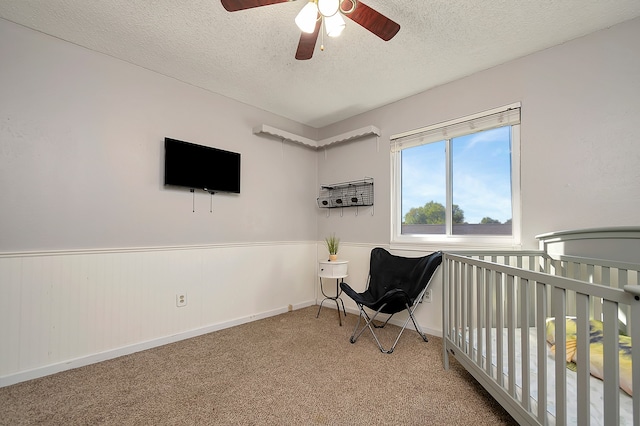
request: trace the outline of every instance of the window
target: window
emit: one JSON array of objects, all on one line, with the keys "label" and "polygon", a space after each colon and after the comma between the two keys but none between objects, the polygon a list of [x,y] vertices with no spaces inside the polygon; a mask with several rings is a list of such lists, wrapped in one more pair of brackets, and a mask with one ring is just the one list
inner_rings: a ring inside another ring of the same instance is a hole
[{"label": "window", "polygon": [[393,176],[392,229],[392,243],[451,243],[457,246],[477,246],[496,245],[511,246],[519,244],[519,163],[520,105],[516,104],[483,113],[392,136],[392,170]]}]

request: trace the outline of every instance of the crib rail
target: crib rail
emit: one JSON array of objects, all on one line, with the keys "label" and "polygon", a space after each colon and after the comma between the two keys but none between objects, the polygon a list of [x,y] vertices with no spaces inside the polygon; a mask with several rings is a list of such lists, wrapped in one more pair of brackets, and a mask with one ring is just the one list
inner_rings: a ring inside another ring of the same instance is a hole
[{"label": "crib rail", "polygon": [[[605,286],[624,289],[625,286],[631,285],[636,286],[640,284],[640,279],[639,265],[631,263],[562,255],[560,256],[548,257],[545,261],[545,267],[544,271],[554,275],[558,275]],[[630,314],[630,306],[621,306],[619,309],[620,331],[627,335],[631,335],[632,322],[628,321]],[[602,301],[591,299],[589,305],[590,317],[595,319],[604,320],[602,311],[603,305]],[[575,306],[568,305],[569,315],[575,310]],[[574,299],[570,298],[569,303]]]},{"label": "crib rail", "polygon": [[[547,317],[563,318],[574,315],[577,322],[577,424],[590,425],[589,319],[600,319],[604,325],[604,381],[603,424],[619,424],[620,410],[618,332],[628,333],[636,342],[640,341],[640,326],[631,327],[632,319],[640,320],[640,297],[637,293],[640,265],[563,256],[553,258],[540,251],[512,252],[474,252],[444,253],[443,262],[443,327],[445,368],[448,368],[448,357],[451,353],[498,401],[521,424],[547,424],[551,421],[558,425],[567,424],[566,321],[555,322],[555,417],[550,419],[547,412],[547,362],[537,362],[536,384],[530,380],[532,368],[531,349],[537,360],[547,359],[546,322]],[[633,383],[640,383],[640,352],[633,353]],[[640,426],[640,395],[633,398],[633,425]],[[531,342],[529,336],[534,330],[536,339]],[[516,376],[521,377],[521,383],[516,387]],[[495,332],[495,348],[490,343]],[[530,398],[536,393],[535,404]]]}]

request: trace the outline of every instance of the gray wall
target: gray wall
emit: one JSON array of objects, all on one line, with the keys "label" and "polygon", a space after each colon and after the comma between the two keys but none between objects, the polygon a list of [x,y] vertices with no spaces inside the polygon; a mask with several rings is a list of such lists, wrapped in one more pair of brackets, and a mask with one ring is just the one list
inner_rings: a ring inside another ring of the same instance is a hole
[{"label": "gray wall", "polygon": [[[316,241],[316,152],[304,147],[254,135],[251,128],[265,122],[315,139],[316,130],[129,64],[0,20],[0,193],[3,199],[0,214],[0,252],[32,250],[133,247],[264,241]],[[189,190],[163,188],[163,142],[165,136],[242,153],[241,195],[232,195],[196,193],[194,211]]]},{"label": "gray wall", "polygon": [[[4,207],[0,212],[0,247],[1,251],[169,245],[282,240],[314,240],[336,231],[345,242],[388,244],[390,233],[390,135],[518,101],[522,103],[522,230],[524,246],[536,247],[535,234],[563,229],[637,224],[640,189],[638,130],[633,123],[640,108],[640,57],[636,46],[640,36],[640,19],[634,20],[490,69],[322,129],[317,130],[0,20],[0,50],[3,60],[0,88],[0,189]],[[200,192],[196,197],[196,213],[192,213],[192,198],[188,192],[162,188],[162,142],[164,135],[243,153],[242,195],[216,195],[213,199],[213,213],[209,213],[210,196]],[[329,212],[314,207],[319,184],[364,178],[375,178],[375,208]],[[372,124],[380,128],[383,135],[332,146],[316,153],[304,147],[251,134],[251,128],[261,122],[312,138],[324,138]]]},{"label": "gray wall", "polygon": [[555,230],[640,224],[640,131],[636,123],[640,112],[640,55],[637,47],[640,36],[640,18],[616,26],[493,68],[361,115],[321,130],[321,138],[368,125],[378,126],[382,131],[377,151],[375,141],[369,140],[330,147],[319,159],[319,182],[330,182],[360,178],[365,175],[375,177],[375,215],[366,217],[346,209],[342,217],[332,213],[328,219],[324,211],[318,212],[318,232],[320,236],[335,232],[348,241],[388,243],[390,234],[390,167],[389,138],[393,134],[468,115],[515,102],[522,102],[521,150],[522,242],[526,248],[537,248],[535,235]]}]

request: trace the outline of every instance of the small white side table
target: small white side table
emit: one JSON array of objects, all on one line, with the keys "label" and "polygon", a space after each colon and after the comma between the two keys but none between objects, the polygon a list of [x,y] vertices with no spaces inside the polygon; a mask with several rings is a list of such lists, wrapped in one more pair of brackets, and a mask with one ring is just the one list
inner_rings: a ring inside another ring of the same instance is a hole
[{"label": "small white side table", "polygon": [[[342,326],[339,300],[342,305],[342,310],[346,318],[346,312],[343,300],[340,297],[342,290],[339,285],[347,275],[348,265],[348,261],[320,261],[319,266],[320,287],[322,294],[326,297],[322,300],[316,318],[318,318],[323,304],[326,300],[332,300],[336,303],[339,321],[339,325]],[[328,295],[324,292],[322,278],[336,279],[336,289],[335,296]]]}]

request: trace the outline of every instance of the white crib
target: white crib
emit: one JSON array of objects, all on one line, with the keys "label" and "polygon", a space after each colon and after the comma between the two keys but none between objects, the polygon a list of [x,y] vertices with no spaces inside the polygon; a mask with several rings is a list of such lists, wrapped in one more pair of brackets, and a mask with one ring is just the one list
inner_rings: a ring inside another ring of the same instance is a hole
[{"label": "white crib", "polygon": [[[633,397],[620,389],[620,367],[618,349],[618,334],[623,333],[640,343],[640,264],[561,255],[550,255],[542,251],[471,252],[445,253],[443,259],[443,340],[445,369],[449,364],[449,356],[453,355],[520,424],[631,425],[640,426],[640,394]],[[577,372],[566,369],[566,321],[555,321],[555,357],[550,349],[545,329],[547,318],[575,317],[577,325]],[[603,381],[590,375],[589,342],[589,319],[602,321],[604,329],[603,350],[604,363]],[[640,383],[640,350],[632,353],[632,383]]]}]

